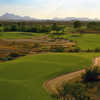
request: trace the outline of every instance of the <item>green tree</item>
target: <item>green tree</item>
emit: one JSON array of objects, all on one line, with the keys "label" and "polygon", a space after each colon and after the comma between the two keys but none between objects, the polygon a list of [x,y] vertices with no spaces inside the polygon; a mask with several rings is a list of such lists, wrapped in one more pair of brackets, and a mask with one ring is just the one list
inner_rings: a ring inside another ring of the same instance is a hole
[{"label": "green tree", "polygon": [[73,24],[74,28],[80,28],[81,26],[81,22],[79,21],[75,21]]},{"label": "green tree", "polygon": [[2,27],[0,27],[0,32],[3,32],[4,30],[4,28]]},{"label": "green tree", "polygon": [[90,22],[87,24],[87,28],[93,30],[100,31],[100,22]]},{"label": "green tree", "polygon": [[52,26],[52,30],[55,30],[56,32],[57,28],[57,24],[55,22]]},{"label": "green tree", "polygon": [[18,27],[16,24],[14,25],[11,26],[11,31],[18,31]]},{"label": "green tree", "polygon": [[7,31],[11,31],[11,26],[7,25],[2,26],[4,27],[4,31],[7,32]]}]

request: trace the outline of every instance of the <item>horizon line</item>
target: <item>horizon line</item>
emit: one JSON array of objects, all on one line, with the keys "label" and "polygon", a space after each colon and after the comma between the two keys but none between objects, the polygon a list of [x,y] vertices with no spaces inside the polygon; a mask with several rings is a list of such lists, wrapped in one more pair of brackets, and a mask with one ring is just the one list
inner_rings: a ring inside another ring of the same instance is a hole
[{"label": "horizon line", "polygon": [[70,16],[62,17],[57,16],[53,17],[35,17],[27,15],[23,15],[9,12],[5,12],[7,13],[0,14],[0,16],[2,16],[6,14],[10,14],[21,17],[28,17],[36,19],[59,19],[72,18],[87,18],[93,20],[91,19],[95,19],[100,20],[100,18],[96,17],[82,17],[76,16],[72,16],[68,17]]}]

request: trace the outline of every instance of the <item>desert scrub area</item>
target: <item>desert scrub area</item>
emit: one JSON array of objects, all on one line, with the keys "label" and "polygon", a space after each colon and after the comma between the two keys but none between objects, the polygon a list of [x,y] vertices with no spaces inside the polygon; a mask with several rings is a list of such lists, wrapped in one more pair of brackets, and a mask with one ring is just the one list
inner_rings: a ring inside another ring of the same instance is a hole
[{"label": "desert scrub area", "polygon": [[23,57],[9,62],[1,63],[0,66],[0,99],[5,100],[9,98],[11,99],[9,100],[34,100],[32,99],[38,100],[43,99],[52,100],[51,96],[46,92],[43,86],[43,84],[45,81],[61,75],[76,71],[90,66],[94,57],[99,56],[100,56],[100,54],[98,53],[52,53],[48,54],[42,54],[30,56]]},{"label": "desert scrub area", "polygon": [[[40,33],[30,33],[33,34],[31,37],[32,38],[26,38],[22,37],[24,38],[18,37],[18,39],[15,35],[16,38],[11,38],[10,34],[22,34],[20,35],[25,36],[23,35],[27,33],[21,33],[20,32],[14,33],[11,32],[7,33],[1,33],[3,34],[7,34],[7,37],[4,37],[0,39],[0,55],[1,57],[5,56],[4,57],[8,56],[8,54],[14,52],[12,53],[16,53],[16,52],[20,54],[20,55],[24,55],[37,53],[41,53],[56,52],[54,53],[59,52],[67,52],[65,53],[70,52],[100,52],[100,48],[99,44],[100,40],[100,35],[98,34],[68,34],[57,35],[56,33],[56,35],[51,33],[47,34]],[[26,34],[31,34],[29,33],[31,32],[28,33]]]},{"label": "desert scrub area", "polygon": [[[73,42],[71,42],[66,39],[65,40],[61,39],[53,39],[48,36],[49,35],[43,34],[42,33],[37,35],[31,36],[33,37],[29,39],[29,38],[6,38],[0,39],[0,60],[6,60],[10,58],[9,56],[11,53],[15,54],[13,53],[20,55],[18,56],[32,54],[37,53],[41,53],[56,52],[68,52],[70,50],[75,50],[76,46],[77,45]],[[9,33],[8,37],[11,35],[9,34],[16,34],[14,33]],[[2,33],[5,34],[7,33]],[[19,34],[21,33],[16,33]],[[22,34],[24,34],[23,32]]]}]

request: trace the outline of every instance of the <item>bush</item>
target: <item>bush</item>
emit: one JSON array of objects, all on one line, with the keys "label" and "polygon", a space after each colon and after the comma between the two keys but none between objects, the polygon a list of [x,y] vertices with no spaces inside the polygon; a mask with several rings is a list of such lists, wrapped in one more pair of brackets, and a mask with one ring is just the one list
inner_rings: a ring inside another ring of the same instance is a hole
[{"label": "bush", "polygon": [[75,21],[73,24],[74,28],[80,28],[81,26],[81,22],[79,21]]},{"label": "bush", "polygon": [[0,58],[1,61],[8,61],[8,58],[6,57],[2,57],[4,58]]},{"label": "bush", "polygon": [[51,34],[56,36],[57,34],[57,36],[64,35],[64,32],[62,31],[52,31]]},{"label": "bush", "polygon": [[80,52],[80,48],[78,47],[72,47],[72,48],[67,51],[69,52]]},{"label": "bush", "polygon": [[8,56],[6,57],[0,58],[1,61],[8,61],[13,59],[13,57]]},{"label": "bush", "polygon": [[88,48],[86,51],[87,52],[92,52],[94,51]]},{"label": "bush", "polygon": [[100,52],[100,49],[99,48],[95,48],[94,52]]},{"label": "bush", "polygon": [[49,51],[49,48],[45,46],[43,47],[42,48],[41,46],[40,51],[47,52]]},{"label": "bush", "polygon": [[85,84],[78,82],[79,83],[74,83],[72,87],[73,89],[72,90],[72,94],[71,92],[72,96],[76,99],[73,100],[91,100],[89,96],[88,95],[87,89],[85,85]]},{"label": "bush", "polygon": [[96,66],[91,68],[86,69],[84,74],[82,76],[83,81],[86,82],[92,82],[99,81],[100,72],[99,71],[99,67]]},{"label": "bush", "polygon": [[64,52],[64,47],[62,46],[54,46],[56,47],[52,47],[50,51],[53,52]]},{"label": "bush", "polygon": [[16,53],[11,53],[7,56],[11,57],[15,57],[13,58],[21,56],[20,54]]},{"label": "bush", "polygon": [[100,31],[100,22],[89,22],[87,25],[87,29],[93,30]]},{"label": "bush", "polygon": [[15,52],[11,53],[8,55],[8,56],[0,58],[1,61],[6,61],[13,60],[13,59],[21,56],[25,56],[23,54],[13,53]]},{"label": "bush", "polygon": [[52,97],[57,99],[58,100],[91,100],[91,99],[88,94],[87,88],[86,88],[85,84],[78,82],[74,83],[69,83],[63,84],[61,88],[57,88],[57,93],[54,93],[52,96]]},{"label": "bush", "polygon": [[51,30],[56,31],[60,31],[64,30],[65,27],[60,25],[57,25],[57,23],[55,23],[51,26]]},{"label": "bush", "polygon": [[33,48],[37,48],[41,45],[40,44],[36,42],[36,44],[35,42]]}]

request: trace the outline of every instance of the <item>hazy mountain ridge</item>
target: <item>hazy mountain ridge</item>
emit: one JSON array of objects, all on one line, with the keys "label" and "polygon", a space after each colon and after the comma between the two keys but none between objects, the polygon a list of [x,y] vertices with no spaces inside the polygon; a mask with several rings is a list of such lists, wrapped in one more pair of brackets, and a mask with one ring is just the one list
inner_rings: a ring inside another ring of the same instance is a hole
[{"label": "hazy mountain ridge", "polygon": [[39,19],[27,16],[19,16],[14,14],[8,13],[3,14],[5,15],[0,16],[0,20],[5,21],[9,20],[16,21],[44,21],[48,20],[53,21],[77,21],[75,20],[82,21],[100,21],[99,19],[95,19],[85,18],[87,17],[83,18],[70,17],[62,18],[58,18],[58,17],[50,19]]},{"label": "hazy mountain ridge", "polygon": [[37,20],[37,19],[27,16],[19,16],[14,14],[8,13],[3,14],[5,15],[0,16],[0,20],[28,20],[26,21],[31,20]]},{"label": "hazy mountain ridge", "polygon": [[99,19],[92,19],[84,17],[83,18],[71,17],[67,17],[65,18],[53,18],[53,20],[58,21],[77,21],[75,20],[80,21],[99,21]]}]

